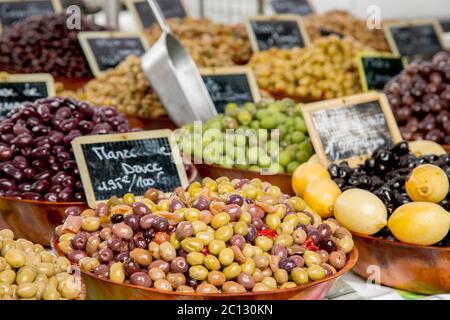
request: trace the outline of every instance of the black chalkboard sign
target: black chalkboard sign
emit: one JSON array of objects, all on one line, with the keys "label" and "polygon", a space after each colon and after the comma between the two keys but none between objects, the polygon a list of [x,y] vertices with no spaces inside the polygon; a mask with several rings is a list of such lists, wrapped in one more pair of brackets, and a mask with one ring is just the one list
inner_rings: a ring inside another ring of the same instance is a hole
[{"label": "black chalkboard sign", "polygon": [[[156,21],[149,4],[148,4],[147,0],[127,0],[126,4],[129,11],[132,12],[135,18],[140,25],[141,30],[150,28]],[[183,0],[156,0],[163,14],[166,19],[176,17],[183,18],[189,15]]]},{"label": "black chalkboard sign", "polygon": [[0,1],[0,32],[5,28],[10,26],[14,23],[18,21],[22,20],[28,17],[33,16],[42,15],[48,13],[53,13],[61,11],[62,9],[61,3],[57,0],[29,0],[25,1],[13,0],[8,0],[4,1]]},{"label": "black chalkboard sign", "polygon": [[113,196],[121,197],[127,193],[132,193],[137,197],[142,196],[150,188],[156,188],[166,193],[172,192],[175,188],[181,186],[185,188],[188,183],[185,171],[173,133],[169,130],[159,130],[157,131],[150,131],[94,136],[87,136],[76,138],[72,143],[75,156],[82,180],[89,206],[94,207],[96,202],[106,200]]},{"label": "black chalkboard sign", "polygon": [[32,74],[28,75],[8,75],[4,77],[0,77],[0,119],[2,119],[12,110],[24,102],[28,101],[32,102],[38,99],[45,98],[55,95],[54,81],[52,76],[48,74]]},{"label": "black chalkboard sign", "polygon": [[99,75],[111,68],[115,67],[121,62],[131,55],[140,56],[144,54],[148,47],[146,39],[139,33],[107,32],[80,32],[78,35],[81,45],[86,56],[92,71],[95,76]]},{"label": "black chalkboard sign", "polygon": [[384,28],[388,42],[392,52],[398,55],[412,58],[419,57],[427,58],[444,49],[442,38],[442,28],[437,20],[430,21],[410,22],[386,24]]},{"label": "black chalkboard sign", "polygon": [[407,65],[406,58],[401,58],[390,54],[372,53],[361,53],[358,57],[358,64],[362,86],[365,91],[372,90],[382,90],[387,82],[393,77],[399,74]]},{"label": "black chalkboard sign", "polygon": [[301,48],[306,46],[309,42],[306,32],[304,32],[304,28],[300,18],[284,16],[276,16],[272,17],[258,17],[250,18],[247,23],[247,28],[249,33],[252,46],[255,51],[264,51],[274,47],[286,49],[297,47]]},{"label": "black chalkboard sign", "polygon": [[305,16],[313,13],[314,11],[312,6],[308,0],[271,0],[272,7],[276,13],[281,14],[295,14]]},{"label": "black chalkboard sign", "polygon": [[400,133],[385,95],[374,92],[368,93],[303,105],[302,109],[312,142],[322,164],[327,165],[331,162],[347,160],[352,165],[359,163],[372,154],[374,150],[381,146],[391,145],[402,140]]},{"label": "black chalkboard sign", "polygon": [[252,70],[246,67],[232,67],[228,68],[201,69],[201,75],[216,109],[218,113],[223,113],[227,104],[230,103],[234,103],[241,105],[247,102],[257,102],[260,98],[258,86]]}]

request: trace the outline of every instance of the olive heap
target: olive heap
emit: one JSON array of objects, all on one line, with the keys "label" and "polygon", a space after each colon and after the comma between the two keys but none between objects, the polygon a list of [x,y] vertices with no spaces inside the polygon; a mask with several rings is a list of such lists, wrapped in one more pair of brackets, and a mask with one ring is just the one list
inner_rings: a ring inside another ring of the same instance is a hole
[{"label": "olive heap", "polygon": [[[270,101],[262,100],[256,103],[245,103],[240,109],[236,103],[231,103],[226,106],[224,113],[210,119],[203,126],[203,148],[197,146],[198,141],[192,141],[190,150],[180,142],[180,149],[186,151],[193,157],[199,150],[203,152],[203,159],[211,163],[226,167],[234,167],[239,169],[257,171],[264,169],[271,169],[275,172],[281,173],[285,172],[292,173],[302,163],[306,162],[314,152],[312,145],[309,139],[305,122],[302,115],[300,104],[295,104],[292,100],[287,99],[278,101]],[[279,129],[279,141],[272,140],[268,142],[267,146],[250,146],[248,139],[244,146],[238,144],[240,140],[239,136],[246,137],[244,131],[252,128],[256,134],[258,129],[269,130],[268,137],[270,139],[270,130]],[[214,155],[215,150],[211,148],[208,152],[208,145],[215,142],[210,140],[208,129],[219,129],[224,135],[224,143],[223,153],[218,157]],[[271,160],[270,153],[275,144],[279,145],[279,153],[278,164]],[[235,135],[231,135],[232,143],[231,142],[232,151],[227,147],[225,134],[226,130],[234,129]],[[191,124],[184,127],[192,133],[194,128]],[[238,162],[238,157],[244,155],[245,163]],[[190,138],[195,139],[195,135]]]},{"label": "olive heap", "polygon": [[77,91],[64,91],[60,87],[58,94],[65,97],[74,97],[80,100],[87,101],[95,105],[110,106],[116,107],[118,111],[127,115],[145,118],[157,118],[166,114],[164,109],[141,68],[141,59],[135,56],[129,56],[116,67],[108,70],[97,78],[89,81],[83,88]]},{"label": "olive heap", "polygon": [[78,32],[91,31],[100,31],[106,29],[97,25],[91,20],[81,16],[80,24],[80,28],[69,29],[66,22],[71,19],[70,15],[63,14],[48,14],[40,16],[33,16],[18,22],[4,31],[0,37],[0,71],[4,71],[12,73],[51,73],[54,77],[76,78],[91,77],[92,74],[77,37]]},{"label": "olive heap", "polygon": [[421,60],[414,61],[410,63],[407,69],[403,71],[386,84],[385,91],[393,110],[400,129],[405,140],[431,140],[441,144],[450,144],[450,54],[447,52],[440,52],[435,54],[431,61]]},{"label": "olive heap", "polygon": [[82,298],[82,286],[80,278],[69,273],[71,266],[70,261],[64,257],[55,257],[41,246],[24,239],[14,240],[14,235],[12,230],[4,229],[0,231],[0,300],[73,300]]},{"label": "olive heap", "polygon": [[[215,23],[207,19],[195,19],[188,17],[183,19],[177,18],[172,18],[167,21],[172,33],[179,39],[190,54],[195,62],[200,67],[221,67],[246,64],[250,58],[252,52],[245,26],[242,24],[231,25]],[[150,43],[153,44],[159,39],[161,33],[160,28],[156,25],[145,32]]]},{"label": "olive heap", "polygon": [[[414,210],[417,214],[420,206],[428,203],[429,211],[438,212],[433,220],[436,221],[435,231],[442,226],[442,240],[438,240],[437,246],[450,246],[450,237],[447,233],[450,217],[448,213],[450,209],[450,197],[448,180],[450,179],[450,154],[416,156],[411,153],[407,143],[403,141],[391,147],[384,147],[377,149],[365,163],[355,168],[350,168],[346,161],[339,164],[331,164],[328,169],[332,178],[343,191],[356,188],[370,191],[376,197],[370,200],[364,195],[364,201],[376,204],[376,208],[382,208],[376,211],[385,211],[383,220],[390,218],[398,211],[405,211],[412,216]],[[380,227],[367,233],[377,232],[375,236],[389,240],[397,241],[386,222],[380,221]],[[354,211],[358,200],[354,199],[352,206]],[[405,220],[400,227],[404,227],[411,222]],[[341,221],[337,215],[335,207],[335,217]],[[416,218],[415,222],[416,226],[420,218]],[[380,201],[379,206],[376,202]]]},{"label": "olive heap", "polygon": [[126,194],[121,199],[114,197],[105,203],[98,204],[96,208],[82,211],[75,207],[69,207],[66,211],[67,217],[62,225],[56,228],[59,249],[73,263],[78,263],[83,270],[114,282],[183,293],[231,293],[256,292],[295,287],[330,276],[346,265],[347,255],[353,248],[353,241],[350,233],[333,219],[324,221],[316,214],[308,212],[304,201],[298,197],[290,197],[281,193],[280,189],[258,179],[235,179],[230,181],[226,176],[216,179],[206,178],[201,182],[194,182],[187,190],[177,189],[167,199],[157,189],[149,189],[141,200],[136,201],[134,194]]},{"label": "olive heap", "polygon": [[339,97],[362,92],[356,61],[357,52],[371,50],[355,40],[351,37],[345,37],[341,39],[334,35],[315,40],[312,45],[305,48],[282,49],[276,48],[256,53],[252,57],[250,64],[256,75],[259,86],[273,95],[293,98],[300,101],[314,101]]},{"label": "olive heap", "polygon": [[6,118],[0,122],[0,196],[4,196],[28,200],[43,200],[51,202],[81,201],[85,199],[83,188],[71,146],[71,141],[78,136],[119,132],[129,132],[128,119],[111,107],[94,107],[84,102],[80,102],[73,99],[54,97],[25,103],[10,112]]},{"label": "olive heap", "polygon": [[368,29],[366,20],[358,18],[345,11],[337,10],[332,10],[320,15],[316,14],[305,16],[304,20],[308,33],[312,40],[314,40],[330,33],[336,33],[345,36],[351,36],[365,45],[375,50],[384,52],[389,51],[388,45],[384,37],[383,28]]}]

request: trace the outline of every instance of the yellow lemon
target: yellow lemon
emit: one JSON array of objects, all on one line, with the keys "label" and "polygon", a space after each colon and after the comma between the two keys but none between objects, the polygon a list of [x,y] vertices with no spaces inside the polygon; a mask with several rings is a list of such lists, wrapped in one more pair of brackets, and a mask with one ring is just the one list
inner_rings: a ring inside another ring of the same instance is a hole
[{"label": "yellow lemon", "polygon": [[438,203],[446,197],[449,191],[449,180],[446,174],[442,169],[435,165],[429,164],[425,164],[414,168],[410,175],[407,179],[405,185],[406,191],[409,197],[414,201],[422,201]]},{"label": "yellow lemon", "polygon": [[294,172],[292,178],[292,187],[294,191],[298,196],[302,197],[305,190],[309,183],[320,178],[324,178],[331,179],[331,177],[327,169],[319,164],[313,163],[304,163],[298,167]]},{"label": "yellow lemon", "polygon": [[333,180],[326,178],[320,178],[309,183],[307,186],[303,196],[304,200],[309,207],[315,212],[323,218],[327,218],[333,216],[334,207],[336,199],[341,193],[341,190]]},{"label": "yellow lemon", "polygon": [[387,224],[387,210],[383,202],[376,196],[370,192],[362,189],[355,188],[344,191],[336,200],[334,208],[334,216],[339,223],[350,231],[368,235],[372,235],[382,229]]},{"label": "yellow lemon", "polygon": [[450,225],[450,213],[445,210],[440,206],[436,204],[428,202],[412,202],[403,205],[396,209],[388,220],[388,226],[394,236],[400,241],[412,244],[423,245],[432,245],[437,243],[443,239],[448,233]]}]

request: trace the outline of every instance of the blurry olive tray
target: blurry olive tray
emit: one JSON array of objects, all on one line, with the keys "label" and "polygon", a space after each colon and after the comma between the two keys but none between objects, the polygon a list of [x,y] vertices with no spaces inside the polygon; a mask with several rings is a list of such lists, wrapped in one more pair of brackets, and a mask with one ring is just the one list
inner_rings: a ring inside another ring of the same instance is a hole
[{"label": "blurry olive tray", "polygon": [[305,25],[301,17],[297,15],[287,14],[280,14],[278,15],[268,16],[264,16],[260,15],[247,18],[245,24],[252,48],[254,52],[259,52],[260,50],[258,45],[258,41],[251,25],[251,21],[261,22],[265,21],[270,22],[272,21],[277,22],[286,22],[290,21],[297,22],[298,27],[305,46],[309,46],[311,42],[308,35]]},{"label": "blurry olive tray", "polygon": [[[315,151],[319,158],[320,163],[327,168],[331,161],[327,157],[321,137],[317,129],[317,122],[316,124],[313,117],[314,112],[326,110],[349,108],[356,105],[373,102],[378,102],[379,105],[383,114],[393,143],[397,143],[403,140],[387,98],[384,94],[373,91],[366,93],[358,94],[341,98],[327,100],[313,103],[305,104],[302,108],[304,119]],[[355,166],[362,163],[370,154],[359,156],[354,156],[344,159],[340,159],[340,162],[344,160],[349,162],[350,166]],[[336,123],[336,128],[343,127],[346,123]]]}]

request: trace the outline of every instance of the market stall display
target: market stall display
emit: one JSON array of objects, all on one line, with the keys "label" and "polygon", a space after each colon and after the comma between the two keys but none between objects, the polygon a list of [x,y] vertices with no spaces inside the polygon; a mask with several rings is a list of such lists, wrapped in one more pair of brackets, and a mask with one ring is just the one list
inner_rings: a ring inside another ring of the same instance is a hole
[{"label": "market stall display", "polygon": [[216,180],[205,178],[201,183],[195,182],[185,191],[178,189],[167,198],[155,189],[149,189],[142,201],[135,202],[134,195],[128,194],[121,199],[114,197],[92,209],[81,211],[77,208],[68,208],[66,221],[56,229],[56,248],[89,274],[94,273],[98,279],[108,279],[117,284],[129,284],[139,287],[156,289],[159,293],[175,291],[179,294],[188,296],[194,293],[205,295],[219,293],[238,295],[247,292],[261,293],[266,292],[274,293],[278,289],[290,289],[332,276],[347,265],[354,249],[350,233],[333,220],[323,220],[316,214],[309,212],[302,198],[285,196],[279,188],[259,180],[233,179],[223,177]]},{"label": "market stall display", "polygon": [[10,230],[4,229],[0,231],[0,244],[2,249],[0,255],[0,300],[84,300],[86,297],[85,287],[80,277],[69,273],[71,268],[70,261],[64,257],[55,257],[52,253],[48,252],[39,244],[35,244],[25,239],[20,239],[14,240],[14,233]]},{"label": "market stall display", "polygon": [[315,40],[323,36],[330,34],[336,34],[342,36],[351,36],[365,45],[377,51],[388,52],[389,48],[383,33],[383,29],[381,28],[368,29],[366,20],[358,18],[345,11],[337,10],[333,10],[322,14],[315,14],[304,17],[305,26],[311,39]]},{"label": "market stall display", "polygon": [[433,56],[432,61],[422,60],[412,61],[406,69],[388,83],[385,88],[385,92],[388,97],[403,136],[407,140],[431,140],[441,144],[450,144],[450,56],[448,52],[440,52]]},{"label": "market stall display", "polygon": [[254,71],[261,89],[266,90],[276,97],[289,97],[302,102],[314,101],[339,97],[354,94],[362,91],[356,61],[356,57],[359,52],[371,50],[350,37],[340,38],[333,35],[318,39],[310,46],[306,48],[280,49],[275,48],[254,54],[251,59],[250,64]]},{"label": "market stall display", "polygon": [[0,71],[4,71],[12,73],[51,73],[54,77],[69,78],[88,78],[93,76],[90,70],[77,38],[78,31],[98,31],[106,29],[97,25],[91,20],[84,17],[80,17],[80,28],[69,29],[67,26],[68,15],[64,14],[48,14],[40,16],[33,16],[17,23],[3,32],[0,37]]},{"label": "market stall display", "polygon": [[[167,22],[173,34],[180,40],[199,67],[221,67],[245,64],[249,61],[252,51],[244,24],[231,25],[214,23],[207,19],[194,19],[190,17],[183,18],[185,19],[175,18],[168,19]],[[155,25],[145,32],[151,45],[158,40],[161,32],[159,27]]]},{"label": "market stall display", "polygon": [[114,106],[120,112],[132,117],[138,117],[148,119],[153,119],[161,117],[166,114],[164,109],[141,68],[141,59],[135,56],[129,56],[126,60],[119,64],[116,68],[110,69],[95,79],[89,81],[83,88],[76,91],[63,91],[59,87],[59,95],[73,97],[78,99],[87,101],[95,105]]}]

